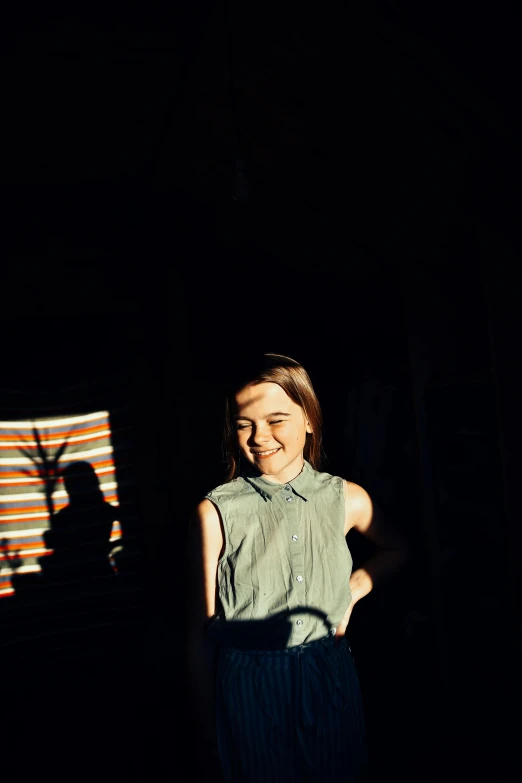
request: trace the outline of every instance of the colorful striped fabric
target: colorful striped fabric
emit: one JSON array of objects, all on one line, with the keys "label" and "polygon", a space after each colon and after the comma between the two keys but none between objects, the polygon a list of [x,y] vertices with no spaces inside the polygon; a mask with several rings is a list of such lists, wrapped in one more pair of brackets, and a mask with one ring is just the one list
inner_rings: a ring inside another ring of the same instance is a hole
[{"label": "colorful striped fabric", "polygon": [[[53,553],[44,544],[44,534],[50,527],[50,516],[68,505],[68,496],[59,472],[72,463],[79,461],[90,463],[95,471],[105,500],[115,507],[119,504],[108,411],[101,411],[83,415],[59,418],[55,417],[38,418],[30,421],[0,421],[0,598],[14,594],[11,577],[15,574],[33,573],[41,571],[40,559]],[[120,522],[113,523],[110,539],[117,548],[121,533]]]}]

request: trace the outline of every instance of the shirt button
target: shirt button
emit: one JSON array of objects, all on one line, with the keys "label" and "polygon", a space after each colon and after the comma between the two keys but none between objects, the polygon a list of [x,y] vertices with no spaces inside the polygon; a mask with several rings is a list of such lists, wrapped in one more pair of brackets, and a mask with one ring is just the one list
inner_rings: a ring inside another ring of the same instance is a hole
[{"label": "shirt button", "polygon": [[292,502],[293,498],[292,500],[292,497],[286,497],[286,501],[288,502]]},{"label": "shirt button", "polygon": [[303,624],[303,621],[300,619],[299,618],[296,622],[297,623],[295,624],[299,626]]},{"label": "shirt button", "polygon": [[292,537],[293,542],[294,541],[297,541],[298,539],[298,535],[294,534]]},{"label": "shirt button", "polygon": [[285,485],[284,489],[287,491],[290,491],[291,489],[290,485],[286,484],[288,485]]},{"label": "shirt button", "polygon": [[296,578],[296,579],[298,582],[302,582],[303,581],[303,577],[300,575],[299,574]]}]

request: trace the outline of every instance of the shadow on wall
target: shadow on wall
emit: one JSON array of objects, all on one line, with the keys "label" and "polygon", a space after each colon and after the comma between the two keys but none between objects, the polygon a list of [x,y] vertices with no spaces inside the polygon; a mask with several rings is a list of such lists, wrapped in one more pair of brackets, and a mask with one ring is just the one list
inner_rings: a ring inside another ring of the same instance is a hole
[{"label": "shadow on wall", "polygon": [[123,574],[111,537],[115,524],[121,522],[121,509],[106,501],[93,465],[85,461],[78,461],[67,465],[56,477],[62,478],[69,500],[68,504],[52,515],[49,529],[42,534],[49,555],[44,558],[39,573],[15,573],[12,577],[14,594],[2,602],[1,610],[5,609],[3,651],[12,665],[28,672],[36,659],[41,664],[62,665],[67,661],[98,658],[107,665],[124,639],[124,622],[127,610],[126,601],[124,563]]},{"label": "shadow on wall", "polygon": [[52,549],[53,554],[42,563],[42,576],[55,584],[70,580],[76,585],[100,579],[112,579],[115,575],[109,559],[112,546],[110,539],[114,523],[120,521],[120,509],[113,506],[105,500],[97,475],[92,465],[88,462],[78,461],[67,466],[61,474],[70,503],[51,517],[51,528],[44,533],[44,540],[48,549]]}]

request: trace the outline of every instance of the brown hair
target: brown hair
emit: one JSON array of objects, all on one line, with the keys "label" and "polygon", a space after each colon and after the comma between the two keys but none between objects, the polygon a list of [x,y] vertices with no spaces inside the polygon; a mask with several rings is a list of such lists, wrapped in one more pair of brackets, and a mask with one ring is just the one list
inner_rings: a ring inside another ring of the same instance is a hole
[{"label": "brown hair", "polygon": [[251,363],[236,374],[229,385],[226,396],[225,419],[223,446],[224,457],[227,467],[226,481],[230,481],[238,476],[240,471],[236,430],[232,416],[236,393],[248,385],[256,385],[267,382],[278,384],[294,402],[302,408],[312,430],[311,434],[307,432],[303,458],[315,469],[319,471],[323,454],[322,449],[322,411],[310,378],[304,367],[295,360],[283,355],[266,353],[258,360]]}]

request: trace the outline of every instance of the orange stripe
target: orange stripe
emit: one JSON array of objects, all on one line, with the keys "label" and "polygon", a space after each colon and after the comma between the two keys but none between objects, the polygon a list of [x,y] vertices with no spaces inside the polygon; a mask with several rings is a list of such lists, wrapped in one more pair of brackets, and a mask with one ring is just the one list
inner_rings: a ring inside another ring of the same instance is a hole
[{"label": "orange stripe", "polygon": [[[20,514],[31,513],[40,513],[48,511],[47,505],[43,502],[41,505],[19,508],[8,508],[7,505],[0,506],[0,516]],[[59,510],[68,505],[68,500],[56,502],[55,501],[54,506],[55,511]],[[117,500],[117,494],[105,496],[105,500],[109,502]]]},{"label": "orange stripe", "polygon": [[[26,478],[31,477],[36,480],[43,481],[43,479],[39,479],[37,474],[32,472],[28,475],[20,471],[7,471],[5,472],[0,472],[0,478]],[[113,459],[111,459],[98,462],[93,466],[96,468],[114,467],[115,464]],[[71,454],[71,463],[73,460],[74,454]],[[85,461],[82,457],[81,461]]]},{"label": "orange stripe", "polygon": [[[10,509],[5,507],[6,506],[0,508],[0,518],[10,515],[25,514],[33,514],[47,512],[48,510],[47,506],[44,503],[43,505],[30,507],[20,508],[15,509],[13,508]],[[55,503],[54,507],[57,511],[60,507],[64,507],[68,503],[64,503],[60,505]]]},{"label": "orange stripe", "polygon": [[[110,438],[110,432],[108,429],[107,431],[98,435],[94,435],[79,442],[79,443],[84,444],[88,444],[96,441],[105,439]],[[38,444],[33,442],[24,444],[20,449],[35,450],[39,448]],[[0,445],[0,451],[2,451],[12,450],[18,447],[9,445]],[[45,446],[49,444],[44,441],[40,445]]]},{"label": "orange stripe", "polygon": [[34,549],[43,546],[43,541],[41,540],[36,542],[28,543],[10,544],[6,546],[5,545],[0,547],[0,553],[8,551],[17,551],[21,549],[28,549],[32,548]]},{"label": "orange stripe", "polygon": [[[80,429],[73,429],[68,431],[56,433],[53,435],[49,433],[42,434],[40,433],[42,444],[46,440],[55,440],[63,437],[64,439],[74,435],[95,433],[105,429],[110,432],[109,424],[106,420],[105,423]],[[2,430],[0,427],[0,440],[4,440],[23,441],[29,443],[34,443],[34,436],[28,437],[23,434],[13,435],[2,435]]]},{"label": "orange stripe", "polygon": [[[7,507],[8,505],[0,506],[0,516],[12,515],[30,513],[40,513],[49,511],[45,503],[40,504],[42,505],[19,508]],[[66,507],[67,501],[62,502],[53,504],[55,509]]]}]

